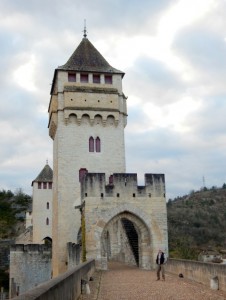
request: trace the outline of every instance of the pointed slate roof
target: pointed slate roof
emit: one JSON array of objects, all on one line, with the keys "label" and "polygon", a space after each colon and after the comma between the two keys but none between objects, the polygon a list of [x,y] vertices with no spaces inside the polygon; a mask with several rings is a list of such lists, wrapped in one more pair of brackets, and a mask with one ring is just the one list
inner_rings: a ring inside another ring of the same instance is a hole
[{"label": "pointed slate roof", "polygon": [[105,59],[100,53],[86,37],[84,37],[79,45],[69,59],[63,66],[59,66],[56,70],[76,71],[95,72],[107,73],[111,73],[122,74],[122,76],[125,76],[123,72],[112,67]]},{"label": "pointed slate roof", "polygon": [[32,181],[32,184],[33,186],[33,182],[52,182],[53,180],[53,171],[49,165],[47,163],[40,173],[36,178],[36,179]]}]

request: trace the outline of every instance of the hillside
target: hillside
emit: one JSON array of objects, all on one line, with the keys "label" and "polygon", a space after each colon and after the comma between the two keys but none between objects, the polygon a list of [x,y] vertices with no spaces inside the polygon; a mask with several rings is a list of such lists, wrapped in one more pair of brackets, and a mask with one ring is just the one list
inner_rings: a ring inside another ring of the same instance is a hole
[{"label": "hillside", "polygon": [[214,187],[209,190],[205,188],[201,191],[196,192],[192,192],[188,195],[171,200],[167,203],[168,223],[169,244],[170,256],[180,258],[193,259],[197,258],[197,254],[204,249],[211,248],[221,250],[226,249],[226,187],[224,183],[223,188],[216,188]]},{"label": "hillside", "polygon": [[20,190],[18,190],[15,194],[10,191],[1,190],[0,193],[0,240],[2,239],[6,239],[13,238],[20,234],[19,230],[20,226],[19,225],[24,222],[25,218],[25,213],[31,206],[31,198],[30,196],[25,194]]}]

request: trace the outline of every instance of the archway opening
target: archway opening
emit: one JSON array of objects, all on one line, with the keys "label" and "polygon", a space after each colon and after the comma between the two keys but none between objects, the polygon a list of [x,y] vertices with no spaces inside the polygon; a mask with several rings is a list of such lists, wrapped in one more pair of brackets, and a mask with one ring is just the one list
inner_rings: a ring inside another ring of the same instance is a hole
[{"label": "archway opening", "polygon": [[52,245],[52,239],[49,237],[45,237],[43,240],[45,245]]},{"label": "archway opening", "polygon": [[109,261],[116,261],[124,263],[128,265],[138,266],[142,268],[149,269],[150,267],[150,234],[147,225],[137,216],[127,211],[125,211],[113,217],[105,226],[102,233],[101,238],[101,257],[105,257]]}]

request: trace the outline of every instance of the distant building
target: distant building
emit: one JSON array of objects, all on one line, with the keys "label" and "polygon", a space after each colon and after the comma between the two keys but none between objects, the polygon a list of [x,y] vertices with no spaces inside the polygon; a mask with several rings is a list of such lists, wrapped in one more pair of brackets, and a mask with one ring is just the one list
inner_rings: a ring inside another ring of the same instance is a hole
[{"label": "distant building", "polygon": [[204,262],[213,262],[220,263],[222,260],[222,255],[218,252],[214,250],[208,249],[210,250],[205,250],[201,252],[198,256],[198,260]]}]

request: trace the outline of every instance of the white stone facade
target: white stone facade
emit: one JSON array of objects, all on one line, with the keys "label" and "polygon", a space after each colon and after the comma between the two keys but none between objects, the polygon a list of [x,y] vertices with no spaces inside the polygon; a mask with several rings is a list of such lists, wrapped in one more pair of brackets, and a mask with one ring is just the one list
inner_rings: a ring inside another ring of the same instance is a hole
[{"label": "white stone facade", "polygon": [[[81,224],[81,219],[80,212],[73,208],[81,204],[79,176],[79,169],[84,168],[91,172],[106,172],[107,177],[116,172],[125,172],[125,159],[124,128],[126,124],[126,100],[122,92],[121,79],[121,75],[113,75],[113,81],[111,85],[107,84],[94,84],[68,83],[68,72],[58,72],[57,82],[55,84],[55,91],[50,102],[50,134],[53,139],[53,184],[54,188],[53,207],[54,218],[53,223],[53,268],[57,269],[56,273],[64,271],[67,264],[67,255],[65,246],[67,242],[77,243],[77,237]],[[89,137],[100,138],[101,148],[100,152],[89,152]],[[54,133],[51,131],[54,127]],[[57,256],[55,259],[55,252]]]},{"label": "white stone facade", "polygon": [[33,185],[33,207],[32,214],[33,236],[33,243],[36,244],[40,244],[44,243],[44,239],[48,238],[52,239],[52,195],[53,197],[52,191],[52,187],[50,190],[49,185],[49,183],[46,183],[46,189],[43,188],[43,182],[40,189],[39,187],[38,189],[38,182],[34,182]]}]

